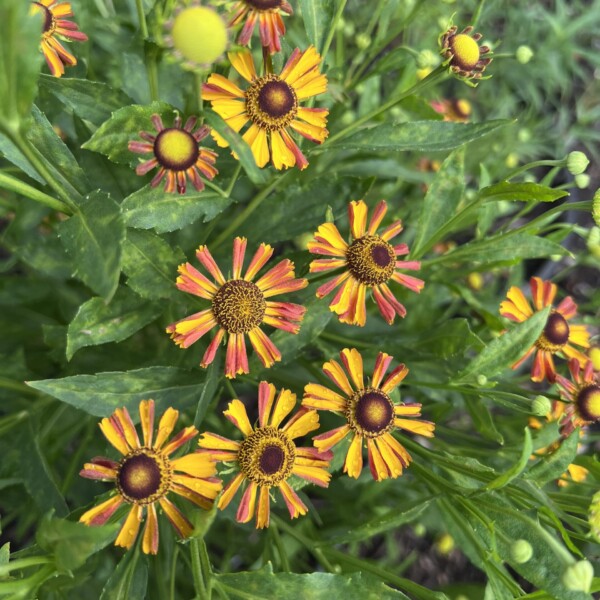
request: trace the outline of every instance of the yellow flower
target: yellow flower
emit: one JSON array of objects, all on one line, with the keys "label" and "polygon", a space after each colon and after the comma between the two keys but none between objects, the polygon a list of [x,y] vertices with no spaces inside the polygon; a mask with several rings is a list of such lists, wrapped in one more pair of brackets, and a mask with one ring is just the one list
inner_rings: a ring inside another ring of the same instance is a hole
[{"label": "yellow flower", "polygon": [[451,26],[440,38],[441,53],[445,58],[451,72],[459,78],[467,82],[472,79],[481,79],[487,65],[492,61],[490,48],[486,46],[480,47],[478,43],[482,36],[480,33],[471,34],[473,27],[469,26],[459,33],[457,26]]},{"label": "yellow flower", "polygon": [[[250,85],[244,91],[223,76],[212,73],[202,88],[202,95],[205,100],[211,101],[213,110],[219,114],[237,133],[250,121],[250,126],[242,137],[250,146],[257,165],[262,168],[270,161],[278,170],[296,165],[301,169],[308,167],[308,162],[287,129],[293,130],[315,143],[322,143],[328,135],[326,127],[328,108],[308,108],[298,105],[301,101],[325,92],[327,88],[327,77],[319,72],[321,57],[312,45],[305,52],[295,49],[279,75],[269,73],[258,77],[250,51],[227,54],[233,67]],[[220,147],[227,147],[229,143],[213,130],[213,136]]]},{"label": "yellow flower", "polygon": [[144,444],[140,444],[137,432],[126,408],[117,409],[112,416],[101,421],[100,428],[107,439],[123,457],[119,463],[104,457],[97,457],[86,463],[79,475],[90,479],[116,482],[115,494],[105,501],[84,513],[80,518],[81,522],[91,526],[103,525],[123,503],[129,504],[131,508],[114,545],[130,548],[136,539],[145,511],[147,514],[141,549],[147,554],[157,554],[159,539],[156,503],[158,503],[182,539],[188,537],[193,529],[192,525],[166,496],[170,492],[180,495],[204,509],[210,509],[222,486],[221,481],[213,477],[216,472],[216,464],[208,456],[195,453],[171,459],[173,453],[197,434],[195,427],[187,427],[167,443],[178,418],[178,411],[170,408],[165,412],[154,436],[154,400],[141,400],[139,408]]}]

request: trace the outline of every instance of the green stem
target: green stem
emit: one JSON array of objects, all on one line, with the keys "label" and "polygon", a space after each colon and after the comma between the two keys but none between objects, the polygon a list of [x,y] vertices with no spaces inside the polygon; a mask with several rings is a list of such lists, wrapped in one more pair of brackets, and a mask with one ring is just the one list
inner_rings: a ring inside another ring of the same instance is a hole
[{"label": "green stem", "polygon": [[229,197],[229,194],[220,187],[215,184],[214,184],[209,180],[203,177],[202,178],[201,178],[203,182],[204,182],[205,186],[215,191],[221,196],[225,198]]},{"label": "green stem", "polygon": [[[145,48],[145,62],[149,86],[151,100],[156,102],[159,98],[158,87],[158,76],[154,53]],[[140,29],[144,43],[149,39],[149,32],[148,28],[142,0],[136,0],[136,5]]]},{"label": "green stem", "polygon": [[177,560],[179,552],[179,546],[175,546],[172,559],[171,566],[170,592],[170,600],[176,600],[175,592],[176,580],[176,574]]},{"label": "green stem", "polygon": [[277,524],[274,520],[270,526],[269,530],[272,534],[279,556],[282,570],[286,572],[291,572],[289,561],[279,531]]},{"label": "green stem", "polygon": [[45,205],[54,210],[68,213],[69,209],[67,205],[60,201],[42,192],[18,179],[2,173],[0,173],[0,188],[12,191],[30,199]]},{"label": "green stem", "polygon": [[0,388],[12,390],[32,396],[35,396],[39,393],[34,389],[19,381],[13,380],[9,378],[4,377],[0,377]]},{"label": "green stem", "polygon": [[323,58],[325,60],[333,39],[333,37],[336,31],[338,22],[342,15],[346,5],[347,0],[340,0],[337,10],[335,14],[332,22],[329,28],[328,34],[322,49],[321,55]]},{"label": "green stem", "polygon": [[566,166],[566,158],[561,160],[542,160],[536,161],[529,163],[517,168],[509,173],[505,178],[506,182],[513,178],[522,173],[541,166],[560,167]]},{"label": "green stem", "polygon": [[236,168],[233,174],[230,182],[226,190],[227,197],[231,196],[231,194],[241,171],[241,163],[238,163]]},{"label": "green stem", "polygon": [[431,85],[441,77],[446,72],[446,66],[440,65],[426,77],[411,87],[362,117],[358,119],[348,126],[329,138],[314,151],[318,151],[326,146],[344,137],[372,119],[385,112],[407,97],[422,91]]},{"label": "green stem", "polygon": [[199,543],[198,539],[194,538],[190,542],[190,553],[192,565],[192,571],[194,583],[194,587],[196,592],[196,597],[203,600],[207,597],[207,591],[206,584],[203,578],[202,570],[199,552]]},{"label": "green stem", "polygon": [[476,27],[480,18],[485,5],[485,0],[480,0],[480,1],[474,14],[473,17],[471,24],[474,28]]},{"label": "green stem", "polygon": [[12,561],[7,564],[0,566],[0,577],[4,577],[14,570],[19,570],[42,564],[51,564],[53,560],[49,557],[43,556],[33,556],[35,557],[21,559]]}]

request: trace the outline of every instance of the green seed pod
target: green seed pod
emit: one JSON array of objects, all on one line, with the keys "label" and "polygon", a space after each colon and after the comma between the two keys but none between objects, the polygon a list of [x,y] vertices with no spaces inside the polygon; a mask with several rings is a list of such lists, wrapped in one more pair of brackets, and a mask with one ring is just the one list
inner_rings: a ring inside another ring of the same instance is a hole
[{"label": "green seed pod", "polygon": [[533,50],[529,46],[523,45],[518,47],[515,55],[519,63],[526,64],[533,58],[534,54]]},{"label": "green seed pod", "polygon": [[550,400],[546,397],[542,395],[538,395],[533,401],[531,407],[531,411],[533,415],[540,416],[546,416],[550,412],[552,408],[552,404]]},{"label": "green seed pod", "polygon": [[533,549],[531,545],[528,541],[523,539],[514,541],[510,548],[510,554],[513,561],[518,564],[523,564],[529,561],[533,554]]},{"label": "green seed pod", "polygon": [[586,155],[582,152],[578,151],[573,151],[568,155],[567,160],[567,168],[571,174],[575,176],[584,173],[587,168],[589,164],[589,160]]},{"label": "green seed pod", "polygon": [[594,575],[594,569],[590,562],[586,560],[581,560],[566,568],[562,576],[562,581],[566,588],[572,591],[580,591],[589,593]]}]

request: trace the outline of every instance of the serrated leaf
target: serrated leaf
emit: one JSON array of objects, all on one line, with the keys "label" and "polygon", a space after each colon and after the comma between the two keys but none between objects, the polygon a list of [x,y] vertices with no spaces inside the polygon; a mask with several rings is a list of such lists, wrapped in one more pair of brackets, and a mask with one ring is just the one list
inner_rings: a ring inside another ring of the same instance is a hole
[{"label": "serrated leaf", "polygon": [[318,52],[322,52],[325,38],[332,26],[332,22],[336,7],[334,0],[300,0],[300,5],[305,28],[310,43],[315,46]]},{"label": "serrated leaf", "polygon": [[441,228],[454,214],[464,192],[464,147],[453,152],[444,160],[438,173],[428,189],[423,202],[415,240],[411,249],[411,259],[417,259],[436,243],[439,238],[436,234]]},{"label": "serrated leaf", "polygon": [[72,78],[59,78],[42,74],[39,81],[41,89],[48,92],[58,99],[62,104],[72,110],[75,115],[92,123],[99,126],[110,117],[112,112],[132,103],[131,99],[122,91],[111,87],[103,82]]},{"label": "serrated leaf", "polygon": [[30,4],[21,0],[2,0],[0,7],[0,23],[2,23],[2,33],[0,40],[0,129],[16,132],[22,119],[28,116],[34,98],[37,92],[37,81],[43,58],[39,48],[43,17],[41,11],[34,15],[29,14]]},{"label": "serrated leaf", "polygon": [[204,374],[199,371],[192,371],[171,367],[154,366],[130,371],[105,372],[92,375],[78,375],[62,378],[25,382],[31,387],[43,392],[92,415],[100,417],[109,417],[117,407],[127,407],[135,420],[137,418],[139,402],[143,399],[155,399],[157,413],[165,410],[169,406],[182,409],[196,403],[204,385]]},{"label": "serrated leaf", "polygon": [[138,105],[130,105],[122,108],[113,113],[111,117],[100,126],[89,140],[83,144],[82,148],[103,154],[115,163],[128,164],[133,167],[137,166],[143,157],[128,150],[128,142],[132,140],[139,140],[139,131],[147,131],[155,133],[151,119],[152,115],[159,114],[164,121],[166,128],[170,126],[174,118],[175,108],[163,102],[154,102],[147,106]]},{"label": "serrated leaf", "polygon": [[158,234],[178,230],[200,219],[205,223],[211,220],[232,204],[232,199],[209,191],[200,192],[188,189],[185,195],[175,194],[168,194],[160,187],[153,188],[149,185],[126,197],[121,206],[124,220],[127,226],[140,229],[154,229]]},{"label": "serrated leaf", "polygon": [[502,182],[486,187],[480,190],[479,196],[487,201],[519,201],[528,202],[532,201],[539,202],[553,202],[569,195],[568,191],[555,189],[537,183],[529,182],[519,183]]},{"label": "serrated leaf", "polygon": [[255,160],[250,147],[242,138],[239,134],[230,127],[227,124],[219,115],[212,111],[205,112],[205,122],[219,133],[228,143],[232,151],[236,153],[238,159],[245,171],[251,181],[256,184],[263,184],[267,179],[267,173],[258,167]]},{"label": "serrated leaf", "polygon": [[121,525],[119,522],[99,527],[90,527],[82,523],[56,518],[48,514],[39,524],[36,534],[36,540],[41,548],[54,555],[55,565],[60,572],[68,572],[76,569],[83,565],[88,557],[110,544],[114,540]]},{"label": "serrated leaf", "polygon": [[157,235],[149,231],[141,231],[128,229],[126,239],[123,245],[123,270],[127,276],[127,285],[142,297],[150,299],[167,298],[174,297],[180,294],[175,285],[178,265],[185,261],[185,256],[179,248],[172,249],[167,242]]},{"label": "serrated leaf", "polygon": [[57,227],[59,236],[74,265],[74,274],[94,291],[109,301],[117,288],[121,267],[122,251],[121,247],[125,237],[125,227],[122,221],[119,205],[103,192],[97,191],[85,197],[78,206],[75,214]]},{"label": "serrated leaf", "polygon": [[109,305],[101,298],[92,298],[80,306],[76,315],[69,325],[67,333],[67,359],[70,360],[76,351],[80,348],[124,340],[158,317],[163,312],[163,307],[145,301],[131,291],[126,288],[119,288]]},{"label": "serrated leaf", "polygon": [[141,556],[138,549],[125,553],[122,557],[117,567],[103,589],[99,600],[144,600],[146,595],[148,576],[148,568],[146,556]]},{"label": "serrated leaf", "polygon": [[526,427],[524,430],[524,440],[522,450],[518,461],[506,471],[490,482],[484,488],[488,490],[496,490],[505,486],[521,474],[527,465],[532,453],[532,440],[530,430]]},{"label": "serrated leaf", "polygon": [[386,123],[365,128],[337,142],[332,143],[329,148],[378,152],[414,151],[425,152],[431,152],[452,150],[474,140],[488,135],[497,129],[510,123],[508,120],[496,120],[477,124],[470,124],[440,121],[421,121],[393,123]]},{"label": "serrated leaf", "polygon": [[214,575],[220,587],[233,598],[242,597],[247,600],[277,600],[287,598],[318,600],[409,600],[402,592],[389,588],[378,579],[363,573],[356,573],[339,575],[324,573],[299,574],[289,573],[273,573],[270,565],[258,571]]},{"label": "serrated leaf", "polygon": [[576,457],[579,440],[579,429],[576,429],[565,439],[561,443],[557,450],[546,455],[537,462],[530,468],[525,477],[533,480],[540,485],[544,485],[549,482],[560,478],[565,473]]},{"label": "serrated leaf", "polygon": [[546,307],[545,309],[536,313],[525,321],[518,324],[508,331],[492,341],[456,378],[456,382],[462,382],[474,379],[480,374],[490,378],[501,372],[522,357],[534,344],[543,330],[551,307]]}]

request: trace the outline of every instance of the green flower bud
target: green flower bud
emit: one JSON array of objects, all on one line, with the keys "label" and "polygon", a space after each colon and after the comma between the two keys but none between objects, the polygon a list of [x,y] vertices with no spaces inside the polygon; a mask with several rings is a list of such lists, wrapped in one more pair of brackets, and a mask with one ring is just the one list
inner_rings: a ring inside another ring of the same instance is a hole
[{"label": "green flower bud", "polygon": [[600,227],[592,227],[588,235],[587,242],[587,247],[590,253],[595,257],[600,258]]},{"label": "green flower bud", "polygon": [[525,143],[531,140],[532,135],[530,130],[526,128],[522,128],[524,129],[520,129],[518,133],[518,140]]},{"label": "green flower bud", "polygon": [[367,34],[363,33],[361,33],[356,36],[355,40],[356,44],[359,49],[364,50],[368,48],[371,45],[372,41],[371,37]]},{"label": "green flower bud", "polygon": [[584,173],[586,169],[589,164],[589,160],[586,155],[582,152],[578,151],[573,151],[568,155],[567,160],[567,168],[570,173],[575,176]]},{"label": "green flower bud", "polygon": [[435,67],[439,63],[439,59],[437,55],[432,51],[427,49],[420,52],[417,57],[417,64],[419,68]]},{"label": "green flower bud", "polygon": [[325,221],[329,223],[334,222],[335,219],[334,216],[332,207],[329,204],[326,209],[325,217]]},{"label": "green flower bud", "polygon": [[477,383],[479,386],[483,386],[487,385],[488,381],[487,377],[485,375],[481,374],[477,376]]},{"label": "green flower bud", "polygon": [[342,115],[341,120],[342,124],[346,126],[351,124],[352,123],[356,120],[356,113],[353,111],[347,111]]},{"label": "green flower bud", "polygon": [[574,177],[575,183],[578,188],[583,189],[587,188],[589,185],[591,180],[590,176],[584,173],[577,175]]},{"label": "green flower bud", "polygon": [[592,535],[596,540],[596,541],[600,541],[600,492],[596,492],[592,498],[589,508],[588,513],[588,521],[590,526],[590,530]]},{"label": "green flower bud", "polygon": [[594,569],[590,562],[586,560],[581,560],[566,568],[562,576],[562,581],[566,588],[572,591],[581,591],[587,593],[590,591],[591,586],[594,575]]},{"label": "green flower bud", "polygon": [[523,564],[529,561],[533,554],[533,549],[531,545],[528,541],[523,539],[514,541],[510,548],[510,554],[513,561],[518,564]]},{"label": "green flower bud", "polygon": [[533,58],[534,54],[533,50],[529,46],[523,45],[518,47],[515,55],[518,62],[522,64],[526,64]]},{"label": "green flower bud", "polygon": [[355,27],[354,23],[350,21],[345,24],[344,29],[344,36],[349,38],[354,36],[355,32]]},{"label": "green flower bud", "polygon": [[546,397],[542,395],[538,395],[533,401],[531,407],[531,411],[533,415],[540,416],[546,416],[550,412],[552,408],[552,404],[550,400]]},{"label": "green flower bud", "polygon": [[427,531],[426,528],[422,523],[419,523],[414,526],[413,530],[414,534],[418,537],[424,537]]},{"label": "green flower bud", "polygon": [[595,192],[592,203],[592,215],[596,225],[600,227],[600,189]]}]

